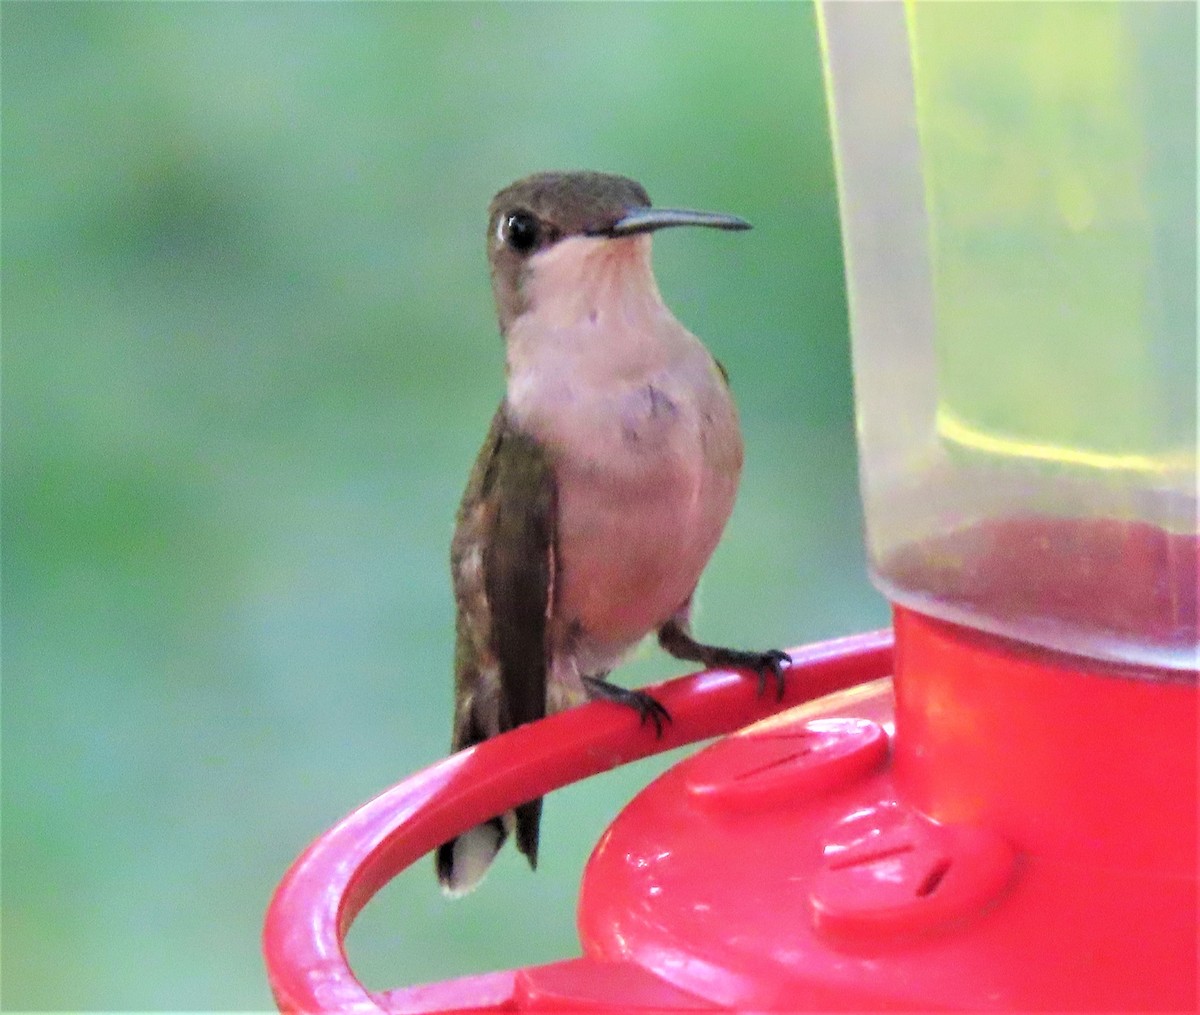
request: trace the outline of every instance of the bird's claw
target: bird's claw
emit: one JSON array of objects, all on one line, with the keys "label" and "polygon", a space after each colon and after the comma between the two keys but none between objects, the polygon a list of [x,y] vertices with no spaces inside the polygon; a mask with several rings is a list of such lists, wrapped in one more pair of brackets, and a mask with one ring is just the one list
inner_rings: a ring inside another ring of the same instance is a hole
[{"label": "bird's claw", "polygon": [[581,680],[592,698],[600,698],[633,708],[638,713],[640,722],[643,726],[648,720],[653,723],[657,739],[662,737],[665,722],[669,723],[673,720],[667,709],[656,699],[646,692],[631,690],[612,684],[601,678],[584,676]]},{"label": "bird's claw", "polygon": [[635,692],[635,698],[629,703],[638,711],[641,724],[644,725],[648,719],[654,724],[656,738],[661,739],[663,733],[664,723],[669,723],[673,720],[667,709],[655,697],[643,692]]},{"label": "bird's claw", "polygon": [[790,666],[792,662],[791,656],[787,653],[780,650],[769,650],[756,654],[756,658],[749,664],[749,668],[755,671],[758,679],[758,696],[763,696],[766,691],[768,679],[773,678],[776,684],[777,700],[782,701],[785,689],[785,667]]}]

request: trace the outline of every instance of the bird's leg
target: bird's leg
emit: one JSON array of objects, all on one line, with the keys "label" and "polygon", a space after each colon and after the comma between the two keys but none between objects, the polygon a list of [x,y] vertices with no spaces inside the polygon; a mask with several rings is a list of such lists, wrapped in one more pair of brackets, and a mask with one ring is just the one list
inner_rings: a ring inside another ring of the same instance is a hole
[{"label": "bird's leg", "polygon": [[666,708],[648,693],[629,689],[610,683],[601,677],[582,676],[581,680],[586,691],[592,700],[603,699],[633,708],[638,712],[642,725],[649,719],[653,723],[657,737],[661,738],[664,724],[671,722],[671,717]]},{"label": "bird's leg", "polygon": [[784,666],[791,663],[791,657],[781,650],[769,650],[761,652],[739,650],[708,645],[697,642],[690,634],[687,618],[688,604],[658,630],[658,639],[661,646],[674,657],[685,661],[698,662],[709,668],[725,667],[750,669],[758,676],[758,692],[760,696],[765,693],[768,677],[776,681],[777,699],[782,700],[785,686],[784,677]]}]

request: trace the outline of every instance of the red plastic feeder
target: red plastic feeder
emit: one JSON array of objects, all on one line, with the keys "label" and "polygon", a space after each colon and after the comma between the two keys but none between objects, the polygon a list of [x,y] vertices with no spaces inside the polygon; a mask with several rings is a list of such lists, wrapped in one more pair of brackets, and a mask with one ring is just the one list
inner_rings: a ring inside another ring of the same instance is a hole
[{"label": "red plastic feeder", "polygon": [[621,710],[598,705],[557,715],[435,765],[382,794],[319,839],[294,865],[271,904],[264,938],[272,987],[281,1009],[403,1012],[607,1010],[1190,1010],[1197,992],[1197,701],[1195,685],[1168,673],[1158,679],[1044,653],[898,609],[895,696],[890,680],[891,638],[880,632],[796,651],[782,713],[753,723],[676,766],[638,796],[603,836],[585,871],[579,914],[583,958],[371,995],[348,968],[341,942],[356,913],[388,880],[453,833],[524,799],[628,761],[741,726],[770,710],[749,679],[733,673],[697,674],[656,690],[676,719],[661,742]]},{"label": "red plastic feeder", "polygon": [[[877,632],[794,650],[783,702],[757,695],[754,678],[734,672],[699,673],[653,689],[674,718],[660,741],[628,711],[599,702],[531,724],[441,762],[386,791],[319,838],[288,871],[268,910],[264,939],[269,979],[280,1009],[400,1012],[954,1010],[1198,1010],[1198,687],[1195,270],[1195,11],[1187,4],[831,4],[819,6],[847,253],[862,486],[873,579],[895,604],[895,635]],[[528,799],[639,757],[728,733],[642,790],[603,835],[584,872],[578,916],[582,956],[541,966],[371,994],[348,969],[342,942],[353,917],[392,876],[456,833]]]}]

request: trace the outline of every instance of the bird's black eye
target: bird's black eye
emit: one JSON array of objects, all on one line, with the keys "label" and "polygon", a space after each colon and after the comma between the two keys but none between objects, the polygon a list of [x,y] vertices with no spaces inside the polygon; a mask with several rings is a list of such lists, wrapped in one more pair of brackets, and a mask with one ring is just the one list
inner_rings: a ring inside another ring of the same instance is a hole
[{"label": "bird's black eye", "polygon": [[503,224],[503,237],[510,247],[521,253],[528,253],[538,245],[540,238],[540,232],[538,220],[533,216],[525,212],[515,212],[505,218]]}]

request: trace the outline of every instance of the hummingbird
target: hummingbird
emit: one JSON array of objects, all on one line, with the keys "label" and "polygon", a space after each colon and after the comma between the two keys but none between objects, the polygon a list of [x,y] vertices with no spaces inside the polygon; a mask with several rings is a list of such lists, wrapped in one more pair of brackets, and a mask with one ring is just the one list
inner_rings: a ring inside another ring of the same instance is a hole
[{"label": "hummingbird", "polygon": [[[457,611],[452,749],[457,751],[586,700],[603,699],[633,708],[659,735],[671,716],[652,695],[611,684],[605,677],[651,632],[671,656],[710,667],[735,667],[757,674],[760,695],[771,678],[782,696],[787,653],[743,651],[699,643],[691,636],[690,617],[695,589],[733,508],[744,457],[738,417],[724,368],[663,303],[651,265],[651,236],[658,229],[688,226],[745,231],[751,224],[731,215],[654,208],[645,189],[631,178],[594,172],[547,172],[526,177],[499,191],[490,204],[486,238],[494,299],[506,355],[506,391],[474,463],[457,515],[450,556]],[[509,834],[536,869],[541,808],[540,798],[482,823],[436,849],[436,870],[444,893],[456,897],[476,887]]]}]

